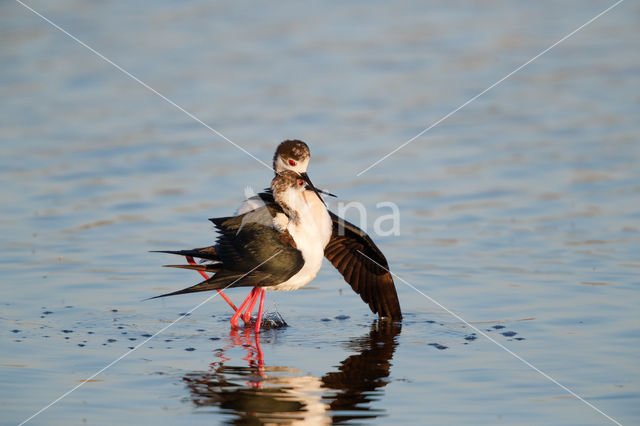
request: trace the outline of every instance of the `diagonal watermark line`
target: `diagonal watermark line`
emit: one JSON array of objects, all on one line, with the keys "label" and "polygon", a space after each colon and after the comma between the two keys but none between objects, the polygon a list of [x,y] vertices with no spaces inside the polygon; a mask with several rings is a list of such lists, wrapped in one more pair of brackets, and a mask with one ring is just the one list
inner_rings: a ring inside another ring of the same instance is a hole
[{"label": "diagonal watermark line", "polygon": [[392,155],[429,131],[486,93],[542,56],[596,20],[610,11],[625,0],[619,0],[556,42],[533,57],[485,89],[430,125],[419,133],[400,145],[390,152],[382,157],[372,164],[355,175],[360,176]]},{"label": "diagonal watermark line", "polygon": [[[90,381],[109,368],[130,354],[146,344],[146,343],[172,326],[190,314],[209,301],[216,297],[220,293],[216,293],[210,296],[187,312],[186,314],[179,317],[174,321],[164,327],[133,348],[123,354],[92,375],[87,378],[71,389],[64,393],[35,413],[21,422],[18,426],[22,426],[63,399],[86,383]],[[283,250],[279,250],[269,258],[247,272],[221,290],[226,290],[234,284],[248,275],[252,272],[272,259],[279,254]]]},{"label": "diagonal watermark line", "polygon": [[426,298],[430,301],[444,310],[469,327],[486,338],[511,355],[561,388],[593,409],[617,425],[622,426],[621,423],[614,419],[567,387],[556,380],[552,377],[500,343],[484,332],[467,321],[457,314],[446,307],[405,280],[359,250],[356,251],[375,264],[388,272],[408,286]]},{"label": "diagonal watermark line", "polygon": [[19,4],[30,11],[73,40],[90,51],[97,56],[120,71],[124,74],[138,83],[176,108],[217,135],[223,139],[248,155],[266,167],[271,170],[273,166],[270,166],[230,139],[217,130],[204,122],[199,118],[159,92],[119,65],[67,31],[20,0],[14,0]]}]

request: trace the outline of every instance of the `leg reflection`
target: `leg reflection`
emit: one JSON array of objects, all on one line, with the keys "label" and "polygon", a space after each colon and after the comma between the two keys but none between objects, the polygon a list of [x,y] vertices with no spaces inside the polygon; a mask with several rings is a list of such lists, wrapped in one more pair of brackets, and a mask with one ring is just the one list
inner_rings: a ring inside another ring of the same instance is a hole
[{"label": "leg reflection", "polygon": [[[231,331],[228,345],[216,351],[217,360],[212,363],[209,371],[189,373],[183,379],[189,390],[191,399],[196,407],[217,407],[225,414],[231,415],[233,424],[281,422],[294,423],[300,421],[325,424],[354,420],[359,422],[384,415],[385,409],[375,407],[374,401],[381,399],[390,374],[392,357],[398,344],[397,339],[401,330],[399,323],[375,320],[367,334],[348,343],[350,353],[355,350],[356,354],[347,357],[332,371],[328,372],[320,378],[306,374],[300,369],[283,366],[266,366],[260,344],[260,334],[249,328]],[[246,366],[230,366],[231,349],[240,349],[247,352],[242,359]]]}]

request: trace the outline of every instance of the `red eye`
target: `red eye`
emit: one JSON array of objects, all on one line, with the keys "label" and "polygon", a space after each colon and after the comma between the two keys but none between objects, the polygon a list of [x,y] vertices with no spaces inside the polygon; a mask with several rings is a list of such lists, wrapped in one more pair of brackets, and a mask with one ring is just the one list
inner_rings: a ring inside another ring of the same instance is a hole
[{"label": "red eye", "polygon": [[302,180],[301,179],[298,183],[299,186],[303,186],[304,185],[304,181]]},{"label": "red eye", "polygon": [[289,165],[291,166],[295,166],[296,164],[297,163],[293,160],[289,160]]}]

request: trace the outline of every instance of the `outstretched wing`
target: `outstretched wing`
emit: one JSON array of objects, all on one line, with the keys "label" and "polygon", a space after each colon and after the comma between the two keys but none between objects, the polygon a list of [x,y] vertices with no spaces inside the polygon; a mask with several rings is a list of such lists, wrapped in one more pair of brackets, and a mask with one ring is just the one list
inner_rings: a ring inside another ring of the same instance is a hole
[{"label": "outstretched wing", "polygon": [[360,295],[363,301],[369,305],[370,309],[381,317],[388,317],[399,321],[402,317],[401,310],[392,276],[389,272],[386,258],[367,234],[356,226],[329,211],[333,224],[333,229],[331,238],[325,249],[325,256],[343,276],[346,282],[350,284],[354,291]]}]

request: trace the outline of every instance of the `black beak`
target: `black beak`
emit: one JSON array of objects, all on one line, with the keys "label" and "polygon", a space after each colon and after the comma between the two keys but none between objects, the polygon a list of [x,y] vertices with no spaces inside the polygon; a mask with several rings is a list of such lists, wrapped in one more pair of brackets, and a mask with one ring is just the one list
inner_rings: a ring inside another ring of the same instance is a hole
[{"label": "black beak", "polygon": [[325,195],[337,198],[337,196],[324,190],[320,189],[318,189],[318,192],[324,195]]},{"label": "black beak", "polygon": [[304,173],[300,173],[300,175],[307,184],[310,189],[314,191],[314,192],[322,202],[326,207],[326,204],[323,199],[320,195],[319,191],[317,190],[311,181],[307,173],[303,172]]}]

